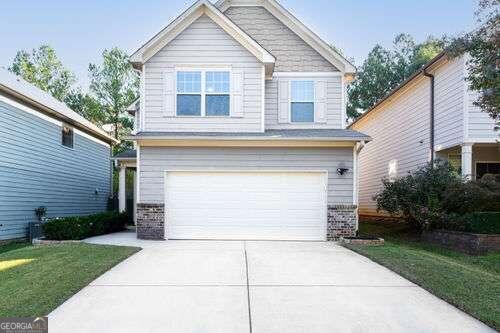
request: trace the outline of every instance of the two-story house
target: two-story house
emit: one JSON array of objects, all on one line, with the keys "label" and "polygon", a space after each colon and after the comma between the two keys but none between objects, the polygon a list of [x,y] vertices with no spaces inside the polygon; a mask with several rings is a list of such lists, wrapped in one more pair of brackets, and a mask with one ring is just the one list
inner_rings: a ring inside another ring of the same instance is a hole
[{"label": "two-story house", "polygon": [[215,4],[202,0],[194,4],[132,55],[131,61],[141,74],[141,89],[139,106],[136,110],[136,132],[129,138],[136,142],[136,154],[124,156],[122,161],[137,169],[137,234],[139,238],[158,239],[248,239],[323,240],[354,235],[357,228],[357,154],[369,137],[345,127],[346,86],[355,73],[355,67],[274,0],[241,0],[221,1]]},{"label": "two-story house", "polygon": [[486,174],[500,175],[500,155],[499,132],[495,130],[495,121],[474,104],[478,94],[470,90],[467,80],[467,55],[455,58],[448,57],[446,53],[441,53],[415,74],[351,124],[349,128],[369,134],[374,139],[363,150],[359,157],[360,178],[359,211],[361,215],[379,215],[373,197],[382,187],[381,179],[401,177],[435,159],[447,160],[460,171],[464,178],[477,179]]}]

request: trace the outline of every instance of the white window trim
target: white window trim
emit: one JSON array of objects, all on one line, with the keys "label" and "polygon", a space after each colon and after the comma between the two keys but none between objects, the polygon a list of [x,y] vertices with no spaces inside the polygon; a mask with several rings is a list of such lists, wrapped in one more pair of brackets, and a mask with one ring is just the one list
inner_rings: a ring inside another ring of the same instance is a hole
[{"label": "white window trim", "polygon": [[[301,79],[293,79],[289,81],[289,110],[288,114],[289,118],[289,123],[294,124],[312,124],[316,123],[316,117],[315,115],[316,107],[315,103],[316,99],[316,83],[314,79],[308,79],[305,78]],[[292,101],[292,82],[312,82],[313,84],[313,97],[312,101]],[[313,120],[309,122],[294,122],[292,118],[292,103],[312,103],[313,105]]]},{"label": "white window trim", "polygon": [[[231,67],[217,67],[210,65],[203,67],[192,67],[186,64],[185,67],[175,67],[174,76],[175,109],[175,117],[184,118],[230,118],[233,112],[231,103],[233,86],[232,79],[232,71]],[[229,91],[227,95],[229,95],[229,115],[223,116],[219,115],[215,116],[206,116],[206,96],[209,95],[226,95],[226,94],[214,93],[206,93],[206,72],[229,72]],[[201,88],[200,93],[179,93],[177,90],[177,72],[201,72]],[[200,115],[179,115],[177,112],[177,96],[180,95],[201,95]]]}]

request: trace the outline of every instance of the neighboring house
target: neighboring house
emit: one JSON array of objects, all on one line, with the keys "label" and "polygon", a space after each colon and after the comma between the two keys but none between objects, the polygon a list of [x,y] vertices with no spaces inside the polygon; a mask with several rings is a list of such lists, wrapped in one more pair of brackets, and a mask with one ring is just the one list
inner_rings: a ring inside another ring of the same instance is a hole
[{"label": "neighboring house", "polygon": [[357,153],[370,137],[345,128],[346,111],[345,86],[352,78],[356,68],[274,0],[242,0],[238,1],[221,1],[214,5],[207,1],[198,1],[131,56],[132,63],[141,73],[141,90],[139,108],[133,106],[128,110],[136,113],[136,133],[130,137],[136,144],[136,162],[131,161],[132,154],[117,158],[119,165],[123,161],[121,185],[125,183],[125,167],[137,168],[137,233],[139,238],[160,239],[252,239],[323,240],[355,235],[357,227]]},{"label": "neighboring house", "polygon": [[111,186],[110,144],[116,141],[100,129],[45,92],[0,68],[0,240],[26,237],[28,224],[37,220],[34,210],[41,206],[46,207],[48,217],[91,214],[106,210]]},{"label": "neighboring house", "polygon": [[350,128],[370,135],[373,139],[363,150],[359,157],[359,166],[360,170],[359,203],[360,215],[378,215],[373,197],[382,187],[381,179],[385,177],[390,179],[403,176],[431,161],[431,158],[447,160],[466,177],[473,179],[482,177],[485,173],[500,175],[500,157],[499,132],[494,130],[495,122],[489,115],[473,105],[477,95],[469,89],[467,80],[466,56],[451,59],[443,52],[432,60],[420,71],[416,73],[353,123]]}]

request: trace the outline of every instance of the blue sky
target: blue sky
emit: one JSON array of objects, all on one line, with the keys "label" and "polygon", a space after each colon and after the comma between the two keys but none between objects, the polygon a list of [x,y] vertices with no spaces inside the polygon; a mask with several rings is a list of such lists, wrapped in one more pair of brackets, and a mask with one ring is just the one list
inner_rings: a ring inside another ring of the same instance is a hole
[{"label": "blue sky", "polygon": [[[100,62],[102,49],[118,46],[130,54],[167,24],[191,4],[195,0],[83,0],[79,1],[57,0],[23,0],[21,1],[3,1],[0,13],[0,31],[2,31],[2,46],[0,50],[0,66],[8,67],[18,49],[31,49],[43,43],[47,43],[55,48],[63,63],[77,75],[83,85],[87,84],[87,68],[89,62]],[[471,29],[475,23],[473,15],[478,0],[317,0],[313,1],[295,0],[281,0],[282,4],[325,40],[341,48],[349,58],[354,58],[356,65],[360,65],[373,46],[379,44],[390,46],[395,35],[401,32],[409,33],[419,41],[430,35],[456,34]]]}]

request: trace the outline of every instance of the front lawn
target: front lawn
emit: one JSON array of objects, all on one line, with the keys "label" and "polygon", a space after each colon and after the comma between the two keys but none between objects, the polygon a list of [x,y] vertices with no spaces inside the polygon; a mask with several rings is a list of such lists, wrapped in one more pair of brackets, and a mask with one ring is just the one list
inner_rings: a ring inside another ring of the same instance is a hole
[{"label": "front lawn", "polygon": [[0,317],[19,316],[39,316],[46,315],[93,280],[114,266],[139,250],[138,248],[113,246],[93,245],[81,243],[70,244],[35,246],[30,246],[26,244],[12,244],[0,246]]},{"label": "front lawn", "polygon": [[500,253],[490,254],[482,256],[471,256],[421,243],[414,237],[412,232],[403,224],[392,225],[378,222],[362,221],[360,225],[360,235],[367,235],[380,236],[386,238],[386,244],[380,247],[360,246],[348,246],[353,250],[394,271],[443,299],[498,330],[500,326]]}]

